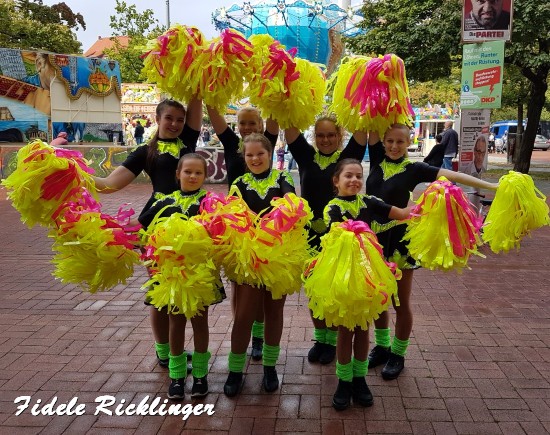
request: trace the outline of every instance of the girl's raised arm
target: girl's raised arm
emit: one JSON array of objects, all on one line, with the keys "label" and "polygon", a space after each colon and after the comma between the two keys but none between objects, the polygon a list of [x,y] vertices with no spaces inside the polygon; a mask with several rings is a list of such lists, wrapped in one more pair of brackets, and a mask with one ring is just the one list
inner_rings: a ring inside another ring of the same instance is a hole
[{"label": "girl's raised arm", "polygon": [[452,181],[456,183],[460,183],[472,187],[476,187],[476,188],[492,190],[496,191],[498,187],[498,183],[491,183],[466,174],[453,171],[445,169],[440,169],[438,173],[438,177],[443,176]]},{"label": "girl's raised arm", "polygon": [[190,128],[197,131],[201,131],[202,121],[202,100],[195,97],[193,97],[189,102],[187,106],[186,123]]},{"label": "girl's raised arm", "polygon": [[117,191],[123,188],[132,182],[136,178],[135,174],[124,166],[118,166],[115,170],[106,177],[93,177],[98,192],[103,193],[112,193]]}]

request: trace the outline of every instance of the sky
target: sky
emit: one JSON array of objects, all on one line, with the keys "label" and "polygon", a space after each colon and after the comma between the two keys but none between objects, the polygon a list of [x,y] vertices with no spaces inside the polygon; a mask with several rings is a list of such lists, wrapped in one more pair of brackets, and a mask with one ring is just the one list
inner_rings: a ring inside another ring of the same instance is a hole
[{"label": "sky", "polygon": [[[77,38],[82,44],[82,49],[84,53],[98,38],[111,36],[110,23],[110,16],[115,14],[116,0],[63,0],[75,13],[81,13],[86,24],[86,31],[76,31]],[[210,19],[213,11],[219,7],[232,5],[236,1],[230,0],[226,2],[222,0],[170,0],[170,21],[172,25],[177,23],[196,26],[202,31],[206,38],[212,38],[218,34]],[[135,4],[138,13],[150,8],[155,12],[155,17],[161,24],[166,25],[167,19],[167,0],[125,0],[128,5]],[[44,0],[43,4],[50,5],[58,4],[61,0]]]}]

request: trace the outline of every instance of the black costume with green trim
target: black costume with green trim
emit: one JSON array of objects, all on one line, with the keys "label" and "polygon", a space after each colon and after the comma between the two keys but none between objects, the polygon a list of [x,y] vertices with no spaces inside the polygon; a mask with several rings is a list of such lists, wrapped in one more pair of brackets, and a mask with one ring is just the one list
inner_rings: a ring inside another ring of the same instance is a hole
[{"label": "black costume with green trim", "polygon": [[364,156],[366,147],[361,145],[352,137],[345,148],[328,155],[321,153],[308,143],[301,133],[294,142],[288,145],[289,150],[296,161],[298,165],[301,189],[301,196],[308,201],[314,216],[311,225],[309,235],[312,245],[318,248],[320,244],[320,236],[326,232],[326,227],[323,220],[323,212],[326,205],[335,195],[332,179],[337,163],[346,158],[353,158],[361,161]]},{"label": "black costume with green trim", "polygon": [[237,189],[241,196],[251,210],[258,214],[267,211],[271,210],[271,199],[283,197],[286,193],[295,193],[294,183],[290,174],[286,171],[282,171],[275,169],[270,169],[260,174],[247,173],[236,179],[230,189],[229,194],[235,194]]},{"label": "black costume with green trim", "polygon": [[[240,147],[241,140],[237,134],[232,129],[228,127],[225,131],[218,136],[218,137],[224,148],[224,159],[226,167],[227,179],[228,185],[231,186],[237,178],[245,174],[247,168],[242,154],[241,145]],[[274,148],[278,137],[265,130],[264,135],[270,142]]]},{"label": "black costume with green trim", "polygon": [[139,215],[143,214],[155,201],[155,193],[169,194],[179,190],[179,184],[175,178],[178,161],[185,154],[195,152],[197,142],[200,132],[185,125],[183,130],[179,138],[168,140],[159,139],[158,144],[158,154],[149,165],[147,157],[148,151],[148,144],[140,145],[130,153],[122,165],[132,172],[136,177],[143,171],[150,177],[154,191]]},{"label": "black costume with green trim", "polygon": [[364,222],[371,226],[375,215],[388,217],[392,206],[387,204],[375,197],[362,194],[347,196],[338,196],[330,201],[325,208],[324,213],[324,221],[329,230],[332,223],[336,223],[351,219]]},{"label": "black costume with green trim", "polygon": [[[436,180],[440,168],[433,167],[423,162],[413,162],[404,157],[397,160],[393,160],[387,157],[382,141],[373,145],[369,145],[370,171],[366,181],[366,192],[379,198],[388,204],[402,208],[406,208],[413,191],[418,184],[424,182],[432,182]],[[401,241],[406,231],[406,223],[394,220],[381,216],[377,216],[373,221],[372,228],[377,234],[378,239],[383,248],[384,255],[388,261],[395,262],[402,269],[413,269],[418,267],[415,260],[409,256],[408,243]]]}]

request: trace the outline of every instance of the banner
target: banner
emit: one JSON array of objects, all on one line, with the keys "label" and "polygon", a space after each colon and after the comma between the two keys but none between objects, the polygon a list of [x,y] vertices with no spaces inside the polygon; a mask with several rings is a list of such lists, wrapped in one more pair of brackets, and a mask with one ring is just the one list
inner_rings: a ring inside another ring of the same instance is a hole
[{"label": "banner", "polygon": [[512,0],[465,0],[464,3],[462,19],[462,40],[465,42],[479,42],[499,40],[506,41],[510,41],[512,30],[512,15],[513,7]]},{"label": "banner", "polygon": [[504,60],[504,41],[493,41],[480,44],[465,44],[463,47],[463,54],[460,109],[500,108],[502,95],[502,83]]}]

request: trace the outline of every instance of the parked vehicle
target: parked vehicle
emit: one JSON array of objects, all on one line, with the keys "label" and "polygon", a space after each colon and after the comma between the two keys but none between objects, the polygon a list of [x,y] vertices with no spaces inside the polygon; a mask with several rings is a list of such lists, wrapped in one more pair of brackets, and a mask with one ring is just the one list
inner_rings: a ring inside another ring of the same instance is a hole
[{"label": "parked vehicle", "polygon": [[550,139],[548,139],[542,135],[538,134],[537,133],[534,143],[534,149],[541,149],[539,150],[547,151],[550,147]]}]

